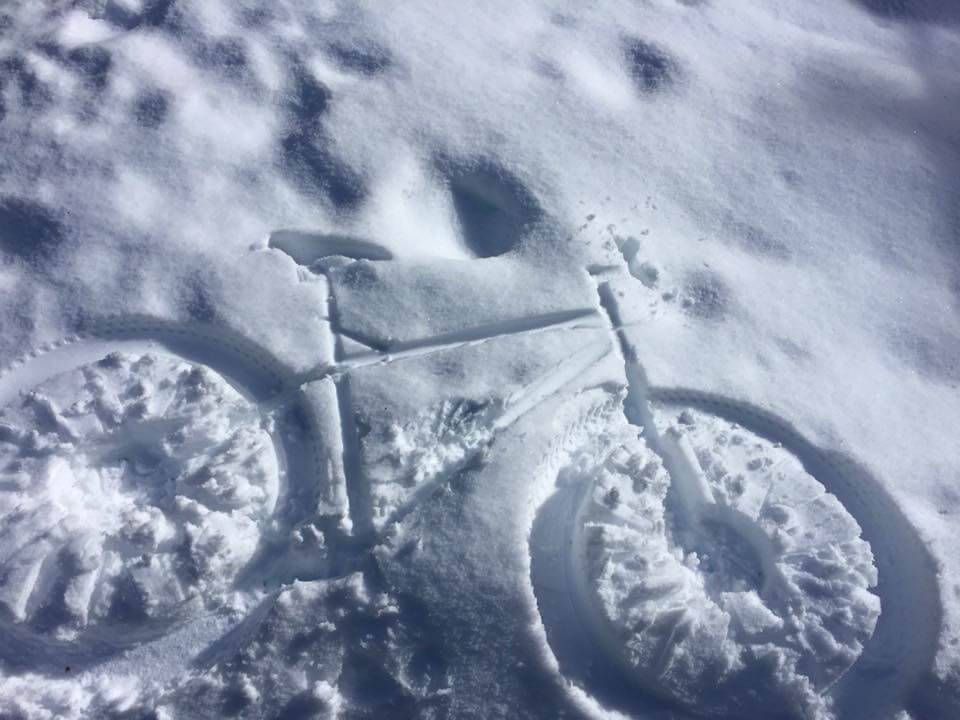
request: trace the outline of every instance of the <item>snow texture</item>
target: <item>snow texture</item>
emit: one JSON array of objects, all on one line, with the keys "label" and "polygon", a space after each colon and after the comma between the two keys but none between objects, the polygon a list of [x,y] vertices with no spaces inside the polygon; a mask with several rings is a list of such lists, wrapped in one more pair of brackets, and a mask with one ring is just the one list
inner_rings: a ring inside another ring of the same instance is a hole
[{"label": "snow texture", "polygon": [[637,0],[455,3],[324,0],[8,0],[0,5],[0,718],[670,718],[803,718],[807,720],[945,720],[960,716],[960,443],[960,289],[957,244],[960,153],[960,11],[948,0]]},{"label": "snow texture", "polygon": [[824,712],[819,692],[833,684],[859,656],[880,615],[880,600],[869,592],[877,577],[869,546],[860,538],[860,528],[839,503],[786,452],[735,426],[684,409],[678,421],[659,431],[674,455],[671,475],[643,443],[619,448],[595,471],[578,516],[579,530],[575,562],[583,576],[592,612],[599,613],[612,643],[622,643],[621,655],[642,684],[706,713],[722,717],[753,712],[761,706],[791,708],[782,714],[813,717]]},{"label": "snow texture", "polygon": [[0,557],[0,603],[7,622],[62,641],[116,632],[131,624],[173,620],[190,599],[217,603],[256,551],[263,525],[270,520],[279,494],[279,475],[273,443],[255,407],[209,370],[160,356],[111,354],[94,364],[83,366],[41,384],[2,414],[3,553]]}]

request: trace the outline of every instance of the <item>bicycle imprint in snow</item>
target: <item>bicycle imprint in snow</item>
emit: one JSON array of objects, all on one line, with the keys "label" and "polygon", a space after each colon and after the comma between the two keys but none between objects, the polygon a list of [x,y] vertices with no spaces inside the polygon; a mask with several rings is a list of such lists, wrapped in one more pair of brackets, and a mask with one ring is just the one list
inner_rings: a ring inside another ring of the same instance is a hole
[{"label": "bicycle imprint in snow", "polygon": [[[604,704],[634,712],[673,705],[716,717],[782,707],[784,717],[867,717],[854,700],[875,689],[878,668],[891,667],[898,678],[863,706],[886,710],[898,706],[932,659],[936,620],[901,648],[892,643],[885,612],[902,622],[911,599],[938,617],[931,571],[915,536],[892,502],[885,506],[900,551],[878,535],[876,517],[858,525],[871,504],[825,484],[788,450],[691,402],[653,402],[611,300],[601,292],[601,308],[501,304],[503,288],[492,288],[486,316],[473,323],[414,304],[453,305],[469,262],[433,267],[324,256],[341,246],[314,242],[307,234],[285,231],[275,245],[327,276],[333,290],[327,312],[337,352],[307,372],[292,373],[255,344],[221,331],[140,319],[110,321],[86,338],[48,349],[0,377],[3,465],[1,534],[18,538],[0,560],[2,631],[16,647],[31,649],[8,667],[45,671],[67,658],[87,668],[132,645],[149,644],[193,616],[232,607],[242,614],[275,588],[362,572],[371,552],[401,521],[467,469],[482,468],[485,451],[539,403],[575,389],[580,375],[612,352],[611,326],[625,362],[625,383],[605,390],[614,401],[628,387],[624,410],[634,434],[612,452],[588,447],[559,475],[558,490],[534,522],[530,544],[534,592],[562,672]],[[414,329],[391,331],[375,313],[403,286],[430,286],[426,301],[407,294]],[[399,388],[418,374],[449,381],[423,385],[415,407]],[[244,631],[217,642],[217,657],[229,657],[249,635]],[[513,357],[514,377],[491,377]],[[885,556],[918,560],[908,572]],[[212,643],[233,621],[207,631]],[[585,272],[575,296],[594,283]]]},{"label": "bicycle imprint in snow", "polygon": [[[347,375],[445,351],[465,351],[494,338],[509,338],[571,325],[593,311],[528,316],[346,354],[301,373],[288,371],[266,351],[227,329],[138,317],[110,318],[93,323],[87,334],[44,347],[0,374],[2,481],[0,500],[6,512],[0,530],[8,540],[0,563],[0,614],[9,649],[2,659],[8,670],[53,673],[91,671],[138,647],[163,644],[165,637],[189,627],[199,643],[212,641],[265,596],[297,580],[343,576],[363,566],[366,553],[376,541],[357,477],[349,477],[357,462],[349,436],[354,430]],[[448,439],[463,450],[439,450],[430,464],[417,452],[405,462],[425,487],[414,487],[375,523],[379,532],[427,496],[450,465],[471,458],[551,387],[535,377],[502,402],[475,440],[464,440],[459,430],[468,405],[443,404],[440,425],[449,427]],[[409,476],[396,486],[411,487]]]}]

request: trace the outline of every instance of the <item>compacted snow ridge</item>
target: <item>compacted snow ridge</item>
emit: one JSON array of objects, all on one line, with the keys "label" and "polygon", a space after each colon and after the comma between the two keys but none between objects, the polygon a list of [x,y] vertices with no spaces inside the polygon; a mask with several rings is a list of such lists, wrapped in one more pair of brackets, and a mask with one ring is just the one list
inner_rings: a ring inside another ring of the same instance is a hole
[{"label": "compacted snow ridge", "polygon": [[469,2],[426,0],[8,0],[0,3],[0,720],[407,720],[954,720],[960,717],[960,292],[957,236],[960,220],[960,8],[947,0],[541,0]]}]

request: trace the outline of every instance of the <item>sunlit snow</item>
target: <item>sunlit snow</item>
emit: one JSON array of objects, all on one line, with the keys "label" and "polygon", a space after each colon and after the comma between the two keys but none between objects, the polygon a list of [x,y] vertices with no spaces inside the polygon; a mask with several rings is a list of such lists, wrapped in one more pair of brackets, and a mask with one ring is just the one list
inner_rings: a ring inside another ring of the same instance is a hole
[{"label": "sunlit snow", "polygon": [[649,0],[488,2],[335,0],[5,0],[0,18],[0,718],[587,718],[863,720],[952,720],[960,713],[960,5],[948,0]]}]

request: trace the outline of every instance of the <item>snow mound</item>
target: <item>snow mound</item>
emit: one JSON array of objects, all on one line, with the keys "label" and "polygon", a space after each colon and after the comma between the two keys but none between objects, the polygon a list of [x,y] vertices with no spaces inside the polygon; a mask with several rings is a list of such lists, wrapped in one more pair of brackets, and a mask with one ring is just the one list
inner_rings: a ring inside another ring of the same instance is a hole
[{"label": "snow mound", "polygon": [[172,621],[191,599],[214,605],[254,554],[280,494],[280,474],[274,444],[256,406],[211,370],[170,356],[114,354],[46,380],[0,412],[0,605],[5,622],[49,639],[73,640],[91,633],[121,645],[139,640],[138,633],[124,632],[121,638],[109,629]]},{"label": "snow mound", "polygon": [[590,473],[590,484],[578,511],[573,562],[582,583],[581,598],[604,646],[643,688],[713,716],[775,710],[784,717],[829,717],[829,700],[822,694],[855,662],[873,631],[880,612],[879,599],[869,591],[878,582],[872,554],[857,524],[837,500],[785,450],[724,420],[689,410],[671,415],[661,409],[655,415],[663,461],[639,439],[620,447]]}]

